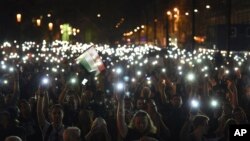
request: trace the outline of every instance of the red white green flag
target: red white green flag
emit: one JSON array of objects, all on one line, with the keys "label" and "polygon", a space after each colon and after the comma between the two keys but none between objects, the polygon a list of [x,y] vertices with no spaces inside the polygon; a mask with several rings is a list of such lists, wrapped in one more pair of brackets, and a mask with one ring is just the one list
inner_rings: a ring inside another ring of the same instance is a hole
[{"label": "red white green flag", "polygon": [[100,57],[97,52],[94,48],[95,47],[91,47],[88,49],[75,60],[85,67],[88,72],[96,72],[96,76],[97,75],[102,71],[106,68],[105,67]]}]

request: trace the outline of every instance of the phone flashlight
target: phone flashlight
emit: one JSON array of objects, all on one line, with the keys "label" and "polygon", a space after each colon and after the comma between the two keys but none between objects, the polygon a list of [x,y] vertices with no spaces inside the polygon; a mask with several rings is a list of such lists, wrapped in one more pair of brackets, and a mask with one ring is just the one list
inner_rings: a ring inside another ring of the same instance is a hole
[{"label": "phone flashlight", "polygon": [[49,78],[48,77],[44,77],[43,79],[42,77],[42,85],[48,85],[49,83]]},{"label": "phone flashlight", "polygon": [[214,108],[218,106],[218,101],[214,99],[212,99],[210,103],[213,108],[214,106]]},{"label": "phone flashlight", "polygon": [[77,80],[75,79],[77,78],[71,78],[70,81],[71,84],[75,84]]},{"label": "phone flashlight", "polygon": [[3,84],[6,84],[4,85],[8,84],[8,80],[3,80]]},{"label": "phone flashlight", "polygon": [[116,74],[120,75],[122,72],[122,68],[118,67],[118,69],[117,67],[115,71],[116,73]]},{"label": "phone flashlight", "polygon": [[198,108],[200,104],[198,100],[194,99],[192,99],[191,102],[191,107],[194,108]]},{"label": "phone flashlight", "polygon": [[13,72],[14,70],[13,66],[12,68],[11,66],[9,69],[10,72]]},{"label": "phone flashlight", "polygon": [[86,84],[88,81],[85,77],[82,81],[82,85],[86,85]]},{"label": "phone flashlight", "polygon": [[196,76],[192,73],[188,73],[190,74],[187,74],[187,80],[190,81],[194,81],[195,77]]},{"label": "phone flashlight", "polygon": [[116,90],[121,91],[124,89],[124,83],[122,82],[118,82],[115,87],[116,87]]}]

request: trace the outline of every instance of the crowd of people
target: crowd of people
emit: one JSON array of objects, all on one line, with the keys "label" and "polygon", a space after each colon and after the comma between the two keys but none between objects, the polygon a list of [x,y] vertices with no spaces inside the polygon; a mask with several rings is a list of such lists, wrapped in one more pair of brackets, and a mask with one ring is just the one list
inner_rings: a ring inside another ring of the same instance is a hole
[{"label": "crowd of people", "polygon": [[[59,52],[48,50],[44,52],[31,48],[34,46],[22,51],[22,56],[27,59],[21,60],[17,57],[12,56],[16,53],[21,53],[14,47],[1,47],[2,53],[1,57],[0,116],[0,141],[120,141],[204,141],[208,140],[229,141],[229,127],[233,124],[249,124],[250,114],[250,69],[248,53],[231,53],[226,56],[220,52],[199,51],[191,53],[173,48],[166,49],[151,48],[143,52],[140,47],[118,47],[110,53],[98,50],[106,69],[97,75],[86,70],[79,64],[75,63],[73,59],[83,53],[71,50],[60,50]],[[120,58],[128,55],[128,59]],[[115,51],[120,51],[118,57]],[[136,56],[131,59],[130,55]],[[83,79],[88,81],[82,83]],[[59,58],[60,62],[54,58]],[[58,44],[55,48],[59,48]],[[126,52],[128,50],[134,52]]]}]

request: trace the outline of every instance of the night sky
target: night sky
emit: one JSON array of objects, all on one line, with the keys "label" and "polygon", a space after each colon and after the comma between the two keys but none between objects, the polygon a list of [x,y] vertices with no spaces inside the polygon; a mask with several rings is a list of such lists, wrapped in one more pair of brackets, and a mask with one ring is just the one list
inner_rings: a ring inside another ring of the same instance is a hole
[{"label": "night sky", "polygon": [[[16,30],[16,13],[22,13],[22,21],[29,25],[32,20],[41,16],[45,17],[48,13],[52,13],[51,21],[60,23],[67,22],[77,26],[80,24],[81,19],[87,19],[94,23],[100,22],[103,28],[110,29],[114,28],[117,23],[123,18],[126,19],[120,27],[123,32],[138,25],[146,23],[146,16],[152,14],[154,5],[152,0],[3,0],[0,5],[0,16],[1,20],[0,25],[0,31],[2,34],[0,38],[7,38],[9,34],[13,34]],[[97,13],[101,13],[101,18],[97,18]]]}]

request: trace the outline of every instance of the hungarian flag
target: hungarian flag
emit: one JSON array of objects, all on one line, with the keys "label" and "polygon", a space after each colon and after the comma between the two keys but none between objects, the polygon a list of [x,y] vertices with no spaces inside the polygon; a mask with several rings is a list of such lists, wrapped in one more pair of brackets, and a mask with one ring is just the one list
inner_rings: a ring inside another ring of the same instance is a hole
[{"label": "hungarian flag", "polygon": [[102,71],[105,69],[104,65],[100,57],[97,52],[94,48],[95,47],[91,47],[87,49],[84,53],[79,56],[76,60],[78,62],[85,67],[88,72],[96,72],[96,76],[97,75]]}]

